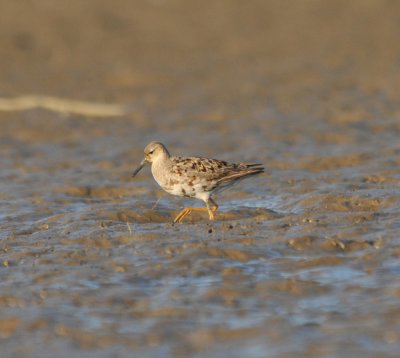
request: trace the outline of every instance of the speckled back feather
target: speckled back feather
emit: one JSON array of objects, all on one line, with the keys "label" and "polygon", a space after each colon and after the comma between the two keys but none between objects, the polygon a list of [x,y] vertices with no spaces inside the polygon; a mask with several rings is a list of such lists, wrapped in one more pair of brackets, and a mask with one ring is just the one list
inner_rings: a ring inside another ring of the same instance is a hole
[{"label": "speckled back feather", "polygon": [[225,161],[214,159],[191,157],[170,157],[173,164],[172,171],[179,175],[183,175],[187,176],[194,175],[200,176],[209,179],[213,179],[220,181],[228,180],[229,176],[234,175],[244,176],[261,173],[264,169],[261,164],[233,163],[229,163]]},{"label": "speckled back feather", "polygon": [[233,163],[229,163],[225,161],[215,159],[191,157],[170,157],[172,165],[171,170],[171,174],[178,180],[182,178],[186,178],[185,182],[189,188],[184,190],[186,196],[193,196],[195,191],[194,188],[201,184],[203,191],[210,192],[220,191],[232,185],[237,181],[249,176],[259,174],[265,171],[261,164]]}]

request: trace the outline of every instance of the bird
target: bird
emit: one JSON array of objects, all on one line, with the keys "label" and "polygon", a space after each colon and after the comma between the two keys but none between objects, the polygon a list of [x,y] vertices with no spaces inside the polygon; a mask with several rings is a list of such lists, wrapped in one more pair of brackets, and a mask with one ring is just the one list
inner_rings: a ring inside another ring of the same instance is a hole
[{"label": "bird", "polygon": [[231,186],[241,180],[248,177],[260,174],[264,172],[264,168],[262,164],[248,163],[230,163],[223,160],[203,158],[201,157],[188,157],[172,156],[162,142],[152,141],[144,148],[144,158],[138,167],[133,172],[132,177],[135,177],[146,164],[150,164],[152,174],[155,180],[163,190],[170,194],[185,197],[200,199],[205,203],[206,207],[201,208],[195,207],[188,207],[183,209],[174,219],[173,223],[181,223],[183,219],[193,211],[207,211],[209,215],[209,220],[214,220],[218,206],[211,196]]}]

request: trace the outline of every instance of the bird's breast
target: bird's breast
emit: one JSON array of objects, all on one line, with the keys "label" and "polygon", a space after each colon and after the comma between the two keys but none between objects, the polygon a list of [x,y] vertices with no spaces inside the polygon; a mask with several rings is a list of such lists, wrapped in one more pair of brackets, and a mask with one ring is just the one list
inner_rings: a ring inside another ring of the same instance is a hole
[{"label": "bird's breast", "polygon": [[170,194],[180,196],[198,198],[204,200],[204,198],[209,197],[213,189],[214,189],[212,183],[205,179],[193,174],[187,174],[181,171],[174,171],[172,167],[167,167],[158,163],[152,163],[152,173],[154,178],[161,188]]}]

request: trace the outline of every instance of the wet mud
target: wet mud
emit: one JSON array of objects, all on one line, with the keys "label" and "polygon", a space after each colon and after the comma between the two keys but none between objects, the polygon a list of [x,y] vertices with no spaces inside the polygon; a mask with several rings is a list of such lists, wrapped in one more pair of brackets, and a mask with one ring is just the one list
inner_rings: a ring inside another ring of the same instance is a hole
[{"label": "wet mud", "polygon": [[[73,1],[9,2],[0,15],[0,90],[2,98],[32,94],[125,105],[128,110],[124,116],[99,118],[39,109],[0,112],[0,356],[10,357],[399,357],[400,348],[400,188],[400,101],[399,3],[381,0],[284,2],[266,1],[113,1]],[[205,213],[193,213],[178,225],[171,221],[184,206],[203,203],[162,193],[146,168],[133,180],[130,175],[142,158],[142,149],[151,140],[163,141],[173,154],[211,157],[231,161],[263,162],[267,173],[242,182],[215,198],[220,207],[212,223]]]}]

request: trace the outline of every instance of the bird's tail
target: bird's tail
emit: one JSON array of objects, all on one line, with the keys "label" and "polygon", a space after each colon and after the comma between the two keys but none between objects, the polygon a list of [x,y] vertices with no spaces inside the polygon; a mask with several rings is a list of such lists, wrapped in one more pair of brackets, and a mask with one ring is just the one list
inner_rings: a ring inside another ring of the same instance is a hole
[{"label": "bird's tail", "polygon": [[220,183],[227,182],[259,174],[263,173],[265,170],[262,164],[253,164],[241,163],[234,169],[229,173],[218,181]]}]

